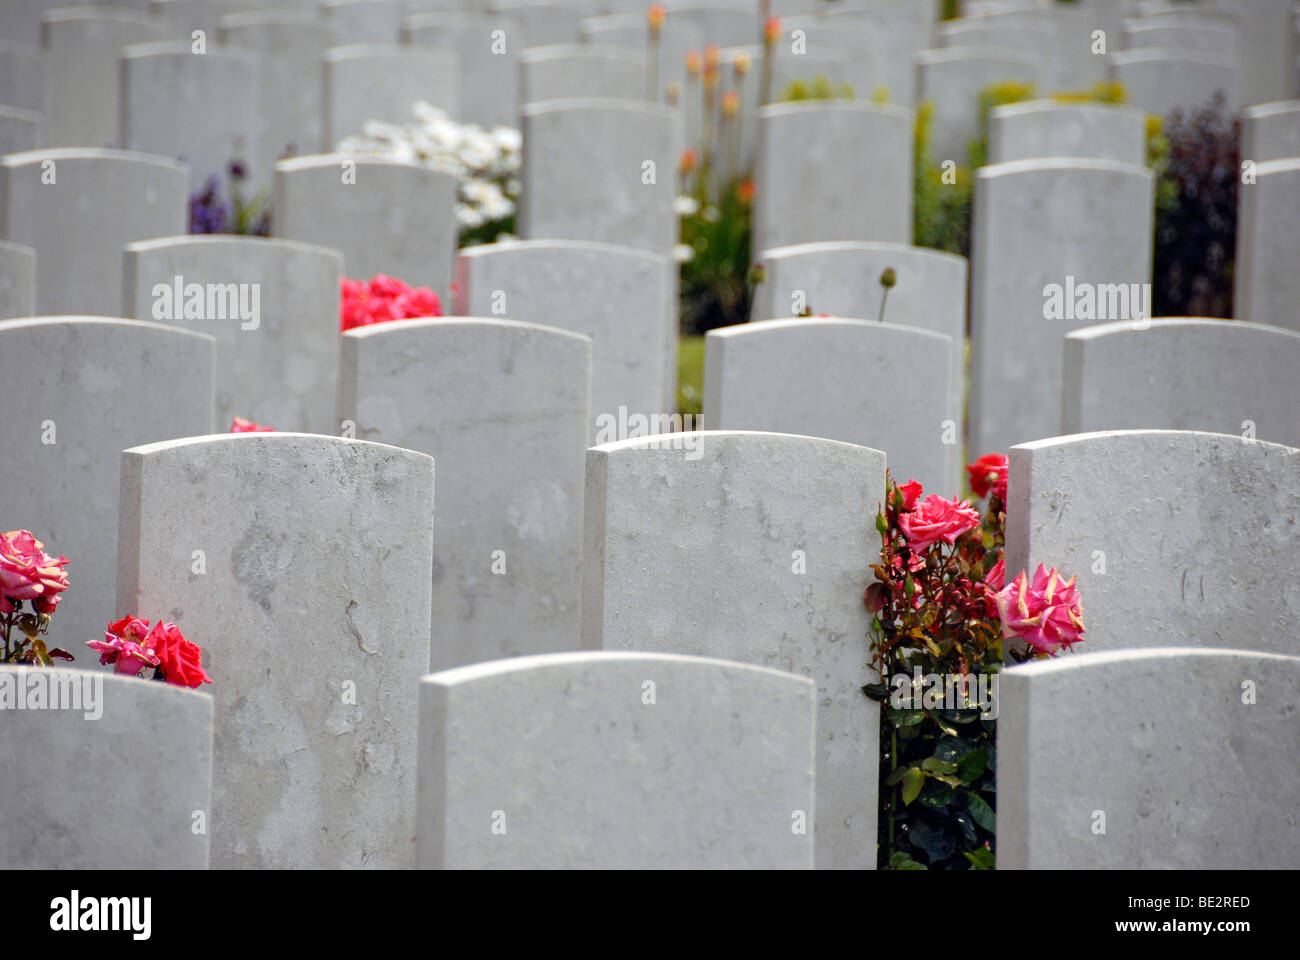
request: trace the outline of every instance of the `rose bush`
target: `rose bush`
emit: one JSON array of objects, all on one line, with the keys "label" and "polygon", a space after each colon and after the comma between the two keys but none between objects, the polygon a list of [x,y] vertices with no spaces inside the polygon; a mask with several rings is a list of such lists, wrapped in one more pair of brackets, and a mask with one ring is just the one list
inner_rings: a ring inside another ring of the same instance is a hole
[{"label": "rose bush", "polygon": [[[0,640],[2,644],[2,662],[50,666],[53,659],[74,660],[73,655],[59,648],[47,648],[44,638],[52,617],[69,583],[66,567],[68,559],[45,554],[44,545],[28,530],[14,530],[0,534]],[[24,612],[23,603],[30,604],[30,612]]]}]

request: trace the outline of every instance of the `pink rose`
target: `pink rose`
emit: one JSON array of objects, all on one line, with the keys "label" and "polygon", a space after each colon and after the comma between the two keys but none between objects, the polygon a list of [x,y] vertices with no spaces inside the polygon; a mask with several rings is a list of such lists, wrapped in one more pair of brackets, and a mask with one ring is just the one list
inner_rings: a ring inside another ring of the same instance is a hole
[{"label": "pink rose", "polygon": [[396,299],[373,297],[364,304],[365,318],[362,325],[403,319]]},{"label": "pink rose", "polygon": [[378,274],[371,279],[369,286],[369,293],[374,297],[389,299],[395,298],[407,292],[409,288],[402,280],[382,274]]},{"label": "pink rose", "polygon": [[922,485],[914,479],[910,479],[907,484],[901,485],[898,488],[904,499],[902,510],[907,511],[912,510],[915,503],[923,491]]},{"label": "pink rose", "polygon": [[167,683],[194,688],[203,683],[213,682],[203,669],[201,663],[201,649],[195,644],[185,639],[176,625],[159,621],[150,633],[148,640],[154,646],[160,659],[160,667]]},{"label": "pink rose", "polygon": [[15,608],[13,601],[31,600],[38,613],[52,614],[68,586],[68,578],[64,568],[69,561],[64,557],[55,558],[45,554],[43,543],[26,530],[17,530],[0,534],[0,612],[11,613]]},{"label": "pink rose", "polygon": [[130,615],[109,624],[103,641],[88,641],[87,645],[101,654],[100,661],[102,665],[113,664],[116,672],[135,676],[146,666],[159,666],[160,660],[148,640],[149,622]]},{"label": "pink rose", "polygon": [[983,579],[986,615],[990,618],[999,616],[996,600],[997,593],[1005,587],[1005,566],[1004,557],[1000,556],[997,563],[986,575]]},{"label": "pink rose", "polygon": [[430,317],[442,316],[442,312],[440,302],[437,296],[430,288],[422,287],[408,290],[397,298],[397,308],[403,318]]},{"label": "pink rose", "polygon": [[899,515],[899,525],[913,553],[923,553],[933,544],[940,541],[952,545],[961,534],[980,526],[980,514],[965,501],[947,500],[937,494],[931,494],[909,512]]},{"label": "pink rose", "polygon": [[1005,504],[1006,498],[1008,468],[1008,458],[1002,454],[987,454],[966,466],[972,491],[975,495],[982,498],[988,496],[990,489]]},{"label": "pink rose", "polygon": [[234,416],[229,433],[264,432],[275,432],[274,428],[262,425],[250,420],[238,416]]},{"label": "pink rose", "polygon": [[1069,649],[1081,640],[1085,630],[1082,618],[1082,603],[1075,585],[1076,577],[1064,582],[1055,567],[1049,570],[1040,563],[1031,584],[1024,570],[997,594],[996,603],[1003,626],[1004,639],[1020,638],[1038,651],[1054,656],[1062,649]]}]

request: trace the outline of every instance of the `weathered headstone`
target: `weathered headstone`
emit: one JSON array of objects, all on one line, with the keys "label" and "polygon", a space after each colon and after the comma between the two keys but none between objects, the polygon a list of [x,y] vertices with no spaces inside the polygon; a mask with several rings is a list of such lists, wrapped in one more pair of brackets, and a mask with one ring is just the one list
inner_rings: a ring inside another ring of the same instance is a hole
[{"label": "weathered headstone", "polygon": [[[674,91],[679,108],[686,111],[686,130],[698,130],[698,115],[700,107],[695,98],[687,96],[686,54],[690,51],[701,51],[704,47],[701,28],[696,24],[683,18],[665,19],[660,32],[657,60],[657,79],[656,102],[668,103],[670,91]],[[636,13],[614,14],[586,18],[581,22],[582,41],[592,45],[627,47],[648,56],[648,29],[646,14],[638,4]]]},{"label": "weathered headstone", "polygon": [[[1072,331],[1065,337],[1062,433],[1145,428],[1201,430],[1236,434],[1300,447],[1300,382],[1294,374],[1300,367],[1300,331],[1245,322],[1192,318],[1165,318],[1156,320],[1102,324]],[[1224,370],[1250,371],[1248,376],[1224,376]]]},{"label": "weathered headstone", "polygon": [[[850,20],[820,16],[796,16],[780,20],[783,31],[774,63],[786,60],[786,55],[813,58],[835,53],[843,54],[845,58],[841,67],[842,81],[851,85],[855,99],[862,101],[878,100],[910,106],[910,101],[902,101],[899,80],[911,69],[892,71],[890,57],[885,48],[889,40],[887,33],[866,20]],[[803,79],[814,79],[818,70],[804,70]],[[773,96],[779,98],[783,91],[779,83],[774,83]],[[796,69],[799,60],[790,65]]]},{"label": "weathered headstone", "polygon": [[396,277],[413,286],[430,286],[445,300],[449,289],[456,238],[455,209],[457,184],[454,176],[418,164],[347,155],[321,155],[284,160],[276,164],[272,229],[276,236],[334,247],[343,253],[345,276],[366,279],[380,273]]},{"label": "weathered headstone", "polygon": [[577,43],[580,39],[580,24],[583,18],[603,11],[599,8],[583,2],[562,2],[558,0],[496,0],[490,5],[494,13],[510,18],[523,26],[529,47]]},{"label": "weathered headstone", "polygon": [[43,83],[42,56],[40,47],[10,42],[8,33],[2,33],[0,37],[0,103],[13,107],[38,112],[43,109]]},{"label": "weathered headstone", "polygon": [[[806,244],[763,250],[756,256],[765,268],[766,280],[756,288],[752,320],[767,320],[797,316],[804,312],[881,320],[887,318],[891,324],[929,330],[948,336],[952,342],[951,385],[949,415],[960,425],[966,384],[967,259],[943,252],[900,244],[835,242]],[[887,293],[879,281],[888,268],[895,272],[895,285]]]},{"label": "weathered headstone", "polygon": [[421,683],[419,839],[421,867],[458,869],[509,868],[810,868],[814,862],[810,822],[813,814],[815,685],[808,679],[770,669],[719,660],[646,653],[565,653],[473,665],[424,677]]},{"label": "weathered headstone", "polygon": [[454,51],[460,63],[459,85],[460,101],[458,113],[461,121],[486,126],[518,127],[518,56],[528,44],[526,30],[519,20],[477,13],[441,13],[414,15],[402,19],[401,42],[415,46],[430,45]]},{"label": "weathered headstone", "polygon": [[434,462],[413,451],[331,437],[276,432],[193,438],[123,451],[118,606],[173,621],[203,649],[217,707],[211,835],[212,865],[217,868],[401,868],[415,865],[416,679],[428,670]]},{"label": "weathered headstone", "polygon": [[523,53],[520,59],[520,103],[529,103],[554,99],[597,96],[623,99],[642,100],[646,98],[647,72],[645,55],[612,45],[558,44],[533,47]]},{"label": "weathered headstone", "polygon": [[1269,161],[1300,158],[1300,99],[1260,104],[1247,107],[1241,113],[1241,158],[1258,164]]},{"label": "weathered headstone", "polygon": [[686,0],[686,2],[668,4],[668,17],[687,20],[700,26],[705,44],[723,47],[737,46],[752,43],[759,39],[762,27],[757,6],[742,0],[714,0],[710,3],[699,0]]},{"label": "weathered headstone", "polygon": [[[96,870],[207,869],[209,861],[208,823],[211,815],[213,731],[213,699],[206,694],[137,678],[0,664],[0,712],[4,719],[4,736],[0,738],[0,766],[23,775],[0,778],[0,806],[23,814],[0,819],[0,868],[7,870]],[[78,655],[89,655],[89,649],[78,643]],[[149,811],[147,816],[126,815],[130,811]]]},{"label": "weathered headstone", "polygon": [[257,121],[260,84],[257,57],[249,51],[211,46],[203,55],[193,53],[189,42],[137,44],[124,49],[121,58],[121,95],[119,140],[121,147],[184,160],[189,165],[192,189],[199,187],[210,174],[223,174],[232,159],[259,156],[259,126]]},{"label": "weathered headstone", "polygon": [[1168,117],[1176,110],[1193,111],[1210,103],[1217,93],[1223,93],[1228,112],[1235,111],[1238,103],[1236,63],[1224,55],[1158,48],[1145,48],[1117,52],[1111,55],[1110,77],[1124,85],[1130,103],[1148,112]]},{"label": "weathered headstone", "polygon": [[478,245],[464,249],[458,257],[456,313],[466,316],[498,316],[570,330],[592,338],[591,411],[590,435],[598,444],[616,437],[601,435],[612,419],[617,424],[621,407],[631,414],[647,415],[675,411],[675,406],[665,407],[664,387],[669,364],[676,365],[677,341],[676,303],[672,300],[674,263],[667,258],[632,248],[572,241],[539,241]]},{"label": "weathered headstone", "polygon": [[1135,646],[1230,646],[1295,654],[1300,644],[1290,627],[1300,615],[1300,589],[1291,578],[1276,579],[1276,571],[1292,563],[1300,537],[1291,521],[1300,509],[1300,450],[1225,434],[1189,431],[1139,430],[1076,434],[1012,447],[1005,561],[1009,576],[1022,569],[1032,574],[1040,563],[1057,567],[1066,578],[1077,575],[1087,631],[1082,651],[1107,650]]},{"label": "weathered headstone", "polygon": [[583,589],[583,647],[589,649],[659,651],[736,660],[808,676],[817,688],[815,863],[820,868],[873,868],[875,864],[879,709],[859,689],[871,679],[867,613],[861,605],[862,572],[871,562],[870,522],[884,491],[885,460],[882,452],[816,438],[757,433],[707,432],[643,437],[588,450]]},{"label": "weathered headstone", "polygon": [[935,162],[951,160],[959,164],[966,164],[968,143],[978,134],[978,96],[985,87],[1004,82],[1015,82],[1032,86],[1041,82],[1038,60],[1028,55],[1011,49],[979,47],[956,47],[919,52],[916,56],[916,102],[933,101],[934,107],[931,128],[931,150]]},{"label": "weathered headstone", "polygon": [[1239,187],[1234,312],[1241,319],[1263,324],[1269,324],[1300,332],[1300,274],[1294,269],[1297,249],[1300,245],[1300,160],[1299,156],[1290,159],[1259,163],[1254,169],[1255,183]]},{"label": "weathered headstone", "polygon": [[[707,333],[702,418],[705,430],[756,430],[821,437],[884,450],[891,470],[901,482],[914,477],[930,491],[956,494],[961,452],[961,423],[950,407],[953,348],[951,337],[934,332],[890,323],[835,318],[766,320],[711,330]],[[914,390],[910,363],[899,364],[900,357],[924,357],[929,390]]]},{"label": "weathered headstone", "polygon": [[252,172],[257,179],[269,183],[275,161],[289,155],[312,154],[328,148],[322,136],[324,87],[322,59],[333,38],[329,30],[312,12],[275,10],[231,16],[222,20],[220,41],[254,53],[258,61],[260,81],[258,112],[259,155],[252,162]]},{"label": "weathered headstone", "polygon": [[32,316],[35,312],[36,257],[33,248],[0,240],[0,320]]},{"label": "weathered headstone", "polygon": [[761,108],[754,227],[755,249],[825,241],[879,241],[906,243],[912,238],[913,131],[911,110],[853,102],[819,102],[778,104]]},{"label": "weathered headstone", "polygon": [[137,611],[116,609],[114,595],[120,451],[129,446],[213,431],[215,343],[211,337],[143,322],[86,317],[43,317],[0,323],[0,364],[5,374],[26,384],[7,404],[7,444],[11,454],[0,466],[11,525],[31,530],[51,553],[69,558],[70,587],[61,600],[52,626],[62,646],[76,654],[75,667],[95,667],[98,658],[79,644],[102,637],[107,622]]},{"label": "weathered headstone", "polygon": [[588,440],[591,343],[585,336],[533,324],[474,317],[385,322],[355,329],[342,335],[339,418],[354,423],[356,436],[431,454],[438,463],[438,521],[434,539],[431,669],[442,669],[511,656],[576,649],[578,636],[582,531],[583,452]]},{"label": "weathered headstone", "polygon": [[216,415],[218,428],[225,430],[236,415],[285,431],[337,434],[336,401],[341,256],[336,250],[292,241],[228,236],[166,238],[127,245],[125,252],[123,316],[154,320],[212,335],[217,340]]},{"label": "weathered headstone", "polygon": [[1082,157],[1139,165],[1146,163],[1146,118],[1141,110],[1121,105],[1036,100],[995,107],[989,113],[987,161],[991,164],[1048,157]]},{"label": "weathered headstone", "polygon": [[323,22],[333,33],[336,44],[379,43],[390,43],[398,41],[403,8],[399,0],[321,0],[320,11]]},{"label": "weathered headstone", "polygon": [[1149,318],[1154,198],[1153,174],[1143,167],[1100,160],[1049,158],[989,165],[976,172],[972,233],[970,447],[974,455],[1005,451],[1012,444],[1060,434],[1062,365],[1066,331],[1105,320]]},{"label": "weathered headstone", "polygon": [[188,44],[201,38],[195,36],[196,31],[202,31],[203,42],[210,44],[216,41],[222,17],[256,11],[260,7],[255,0],[151,0],[150,9],[154,19],[162,25],[166,32],[166,40]]},{"label": "weathered headstone", "polygon": [[678,116],[669,108],[623,100],[572,99],[526,105],[521,112],[523,141],[519,234],[527,239],[568,239],[619,244],[668,255],[676,242],[678,225],[673,206],[681,131]]},{"label": "weathered headstone", "polygon": [[455,117],[459,104],[457,59],[452,51],[413,47],[394,43],[352,45],[332,48],[325,54],[324,139],[329,149],[333,149],[341,138],[362,133],[366,120],[379,120],[400,123],[411,122],[413,105],[421,99]]},{"label": "weathered headstone", "polygon": [[938,26],[937,32],[940,48],[989,47],[1014,50],[1034,60],[1040,77],[1045,77],[1053,40],[1051,32],[1042,25],[996,15],[983,15],[946,21]]},{"label": "weathered headstone", "polygon": [[[1300,680],[1300,658],[1244,651],[1174,648],[1073,656],[1015,667],[1001,674],[998,732],[998,869],[1294,869],[1300,866],[1300,831],[1296,831],[1293,798],[1300,790],[1298,766],[1278,759],[1300,753],[1300,727],[1294,716],[1294,688]],[[1142,624],[1129,624],[1127,630],[1141,635]]]},{"label": "weathered headstone", "polygon": [[1238,43],[1237,28],[1232,22],[1216,18],[1207,18],[1198,22],[1179,21],[1170,23],[1161,17],[1151,18],[1134,18],[1126,21],[1124,29],[1124,47],[1128,49],[1161,48],[1221,55],[1235,61],[1237,57]]},{"label": "weathered headstone", "polygon": [[41,145],[42,115],[37,112],[14,107],[0,105],[0,156],[38,149]]},{"label": "weathered headstone", "polygon": [[188,175],[185,167],[166,158],[124,151],[64,149],[15,154],[0,158],[0,237],[34,248],[37,253],[37,314],[48,315],[81,313],[115,317],[121,309],[122,247],[129,242],[184,233],[186,229]]},{"label": "weathered headstone", "polygon": [[107,7],[79,7],[52,10],[42,23],[44,83],[44,145],[48,147],[109,147],[119,142],[119,57],[126,45],[162,40],[165,34],[160,23],[144,14]]}]

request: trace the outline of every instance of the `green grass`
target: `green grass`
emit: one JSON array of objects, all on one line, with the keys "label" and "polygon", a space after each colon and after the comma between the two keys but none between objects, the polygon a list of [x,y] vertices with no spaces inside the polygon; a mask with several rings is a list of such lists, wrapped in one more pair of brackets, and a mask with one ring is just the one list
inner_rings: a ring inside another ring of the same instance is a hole
[{"label": "green grass", "polygon": [[679,340],[678,361],[678,413],[697,415],[701,414],[705,338],[701,336],[684,336]]}]

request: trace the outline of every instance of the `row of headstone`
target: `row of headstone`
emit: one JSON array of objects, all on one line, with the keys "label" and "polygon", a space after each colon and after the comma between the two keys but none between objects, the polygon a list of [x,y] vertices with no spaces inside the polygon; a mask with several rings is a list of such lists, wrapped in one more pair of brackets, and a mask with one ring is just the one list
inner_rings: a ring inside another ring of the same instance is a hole
[{"label": "row of headstone", "polygon": [[1241,159],[1251,165],[1251,177],[1243,177],[1238,196],[1237,242],[1234,272],[1234,315],[1240,319],[1300,331],[1300,311],[1296,306],[1300,291],[1300,278],[1290,266],[1296,246],[1295,233],[1300,201],[1300,99],[1252,106],[1243,111],[1241,122]]}]

